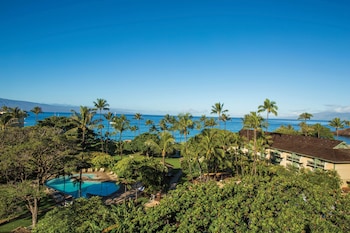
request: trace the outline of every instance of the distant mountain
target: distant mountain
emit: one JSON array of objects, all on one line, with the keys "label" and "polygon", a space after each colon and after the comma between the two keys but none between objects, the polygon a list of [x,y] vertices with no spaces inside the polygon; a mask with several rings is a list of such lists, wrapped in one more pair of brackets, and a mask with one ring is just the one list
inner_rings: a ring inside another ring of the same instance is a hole
[{"label": "distant mountain", "polygon": [[[11,108],[17,107],[21,109],[22,110],[30,112],[33,108],[37,106],[41,107],[43,112],[71,112],[71,110],[75,110],[75,111],[79,112],[80,108],[80,106],[67,105],[51,104],[47,104],[31,102],[26,101],[14,100],[0,98],[0,109],[2,106],[13,107]],[[133,112],[129,110],[121,109],[110,109],[110,111],[114,113],[115,112],[119,114],[132,114]]]},{"label": "distant mountain", "polygon": [[326,111],[328,112],[324,112],[314,113],[312,118],[310,119],[317,120],[331,120],[337,117],[338,118],[340,118],[342,120],[350,120],[350,112],[348,113],[344,113],[334,112]]},{"label": "distant mountain", "polygon": [[13,107],[17,107],[21,109],[21,110],[28,111],[28,112],[32,109],[37,106],[41,107],[43,112],[70,112],[72,109],[77,111],[79,108],[78,106],[60,105],[52,105],[40,103],[30,102],[27,101],[13,100],[8,99],[0,98],[0,107],[5,106],[15,108]]}]

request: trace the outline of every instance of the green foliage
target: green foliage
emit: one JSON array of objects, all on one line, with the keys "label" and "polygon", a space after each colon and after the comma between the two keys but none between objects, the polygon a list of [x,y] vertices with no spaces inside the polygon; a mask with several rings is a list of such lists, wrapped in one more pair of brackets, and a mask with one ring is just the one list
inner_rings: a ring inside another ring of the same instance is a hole
[{"label": "green foliage", "polygon": [[334,139],[334,138],[333,134],[329,128],[324,126],[320,124],[308,125],[304,122],[303,121],[300,125],[301,129],[301,132],[300,132],[290,125],[286,126],[282,125],[273,132],[284,134],[295,135],[306,134],[313,137],[330,139]]},{"label": "green foliage", "polygon": [[167,169],[160,162],[152,158],[136,157],[130,156],[119,161],[112,169],[116,173],[118,177],[118,181],[125,185],[125,186],[130,188],[133,183],[140,182],[146,187],[145,191],[149,191],[149,192],[161,190],[164,183],[164,173]]},{"label": "green foliage", "polygon": [[[264,168],[265,172],[257,176],[245,176],[240,182],[230,181],[225,183],[222,188],[212,182],[187,186],[180,186],[165,198],[160,205],[148,210],[146,215],[141,216],[142,220],[137,218],[133,221],[141,224],[139,231],[150,232],[303,232],[344,232],[349,231],[350,227],[344,214],[350,212],[343,206],[339,207],[338,203],[345,204],[348,208],[350,204],[345,202],[349,198],[340,195],[339,189],[335,190],[323,185],[313,183],[306,179],[303,172],[294,171],[279,167],[271,166]],[[327,180],[333,178],[328,176]]]},{"label": "green foliage", "polygon": [[105,153],[99,152],[93,152],[92,155],[93,159],[92,157],[91,164],[96,168],[108,168],[114,165],[115,161],[115,159],[110,155]]},{"label": "green foliage", "polygon": [[215,129],[204,129],[201,133],[190,139],[184,144],[182,148],[181,153],[183,157],[181,161],[181,165],[185,172],[191,177],[196,177],[200,176],[204,173],[212,173],[225,171],[232,172],[234,159],[237,155],[238,150],[236,150],[239,146],[240,137],[236,134],[225,130]]},{"label": "green foliage", "polygon": [[284,134],[294,135],[298,135],[300,133],[297,130],[296,131],[292,125],[288,125],[286,126],[282,125],[273,132]]},{"label": "green foliage", "polygon": [[57,207],[47,213],[44,218],[39,221],[36,228],[32,231],[35,233],[45,232],[46,233],[63,233],[70,232],[74,233],[97,232],[101,232],[109,226],[114,224],[114,220],[116,217],[114,213],[109,211],[109,210],[101,201],[99,197],[93,197],[89,199],[80,198],[75,200],[73,204],[65,207]]},{"label": "green foliage", "polygon": [[66,132],[76,127],[74,123],[70,118],[62,116],[52,116],[38,121],[38,126],[42,127],[44,126],[48,127],[52,127],[61,129],[65,132]]},{"label": "green foliage", "polygon": [[16,196],[16,189],[9,185],[0,185],[0,194],[1,192],[0,199],[0,219],[3,219],[10,218],[19,214],[22,210],[21,205],[20,207],[21,201]]},{"label": "green foliage", "polygon": [[[2,182],[7,182],[7,189],[12,189],[12,192],[17,194],[15,196],[25,202],[32,215],[33,225],[35,225],[38,212],[38,202],[43,197],[42,192],[43,186],[46,180],[55,175],[61,172],[65,169],[65,161],[67,149],[70,145],[61,129],[48,127],[28,127],[24,128],[14,128],[0,133],[1,142],[0,145],[0,173],[3,178]],[[12,203],[19,203],[15,201]]]},{"label": "green foliage", "polygon": [[159,139],[157,135],[155,134],[148,133],[144,133],[137,136],[129,143],[125,145],[125,149],[126,149],[133,152],[140,152],[143,154],[150,154],[150,147],[145,144],[145,142],[149,140],[153,140],[155,142],[159,142]]},{"label": "green foliage", "polygon": [[313,132],[312,136],[315,137],[319,138],[334,139],[334,138],[333,134],[329,128],[321,125],[321,124],[318,123],[311,126],[313,128]]},{"label": "green foliage", "polygon": [[56,208],[48,213],[39,223],[33,232],[156,232],[307,232],[349,232],[350,200],[349,195],[342,195],[338,187],[339,179],[335,173],[320,170],[313,173],[306,170],[287,169],[280,166],[266,165],[260,163],[257,167],[257,176],[247,175],[240,180],[236,179],[225,180],[219,184],[212,181],[204,183],[178,185],[176,190],[171,191],[157,206],[146,209],[131,202],[124,202],[123,204],[110,207],[103,206],[98,199],[79,199],[71,206],[60,208]]}]

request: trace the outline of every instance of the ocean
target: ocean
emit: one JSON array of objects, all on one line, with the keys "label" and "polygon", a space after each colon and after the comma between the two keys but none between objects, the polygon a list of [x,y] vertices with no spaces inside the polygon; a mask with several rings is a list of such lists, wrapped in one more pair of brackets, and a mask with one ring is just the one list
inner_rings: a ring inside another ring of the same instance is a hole
[{"label": "ocean", "polygon": [[[122,140],[131,140],[140,133],[149,132],[149,126],[145,124],[147,120],[152,120],[157,127],[160,121],[165,116],[157,115],[142,115],[143,119],[138,122],[137,120],[133,119],[134,115],[129,115],[127,114],[125,115],[130,122],[130,126],[140,126],[140,130],[133,132],[129,130],[122,132]],[[273,131],[283,125],[285,126],[290,125],[298,130],[299,126],[300,120],[288,119],[283,119],[273,118],[268,120],[269,124],[269,131]],[[237,132],[242,129],[242,118],[233,118],[226,123],[226,129],[233,132]],[[61,112],[45,112],[38,115],[38,120],[42,120],[49,117],[54,116],[61,116],[70,117],[73,113]],[[36,117],[34,113],[29,113],[29,116],[25,120],[24,126],[32,126],[36,124]],[[335,129],[329,126],[329,121],[325,120],[308,120],[307,123],[310,124],[316,124],[318,123],[335,131]],[[179,132],[175,132],[174,135],[175,139],[179,142],[184,140],[182,135],[179,134]],[[103,133],[108,130],[108,123],[102,115],[104,128],[103,129]],[[199,131],[195,129],[192,129],[187,137],[188,138],[195,135],[199,133]],[[343,137],[339,136],[339,140],[345,141],[346,143],[350,145],[350,137]],[[113,133],[114,129],[111,124],[109,127],[109,131]],[[220,128],[224,129],[225,127],[224,123],[222,121],[220,124]],[[115,134],[112,138],[119,139],[119,134]],[[101,115],[96,114],[94,119],[99,119]],[[193,117],[193,120],[199,120],[200,117]],[[212,117],[216,118],[217,117],[211,116],[206,117]]]}]

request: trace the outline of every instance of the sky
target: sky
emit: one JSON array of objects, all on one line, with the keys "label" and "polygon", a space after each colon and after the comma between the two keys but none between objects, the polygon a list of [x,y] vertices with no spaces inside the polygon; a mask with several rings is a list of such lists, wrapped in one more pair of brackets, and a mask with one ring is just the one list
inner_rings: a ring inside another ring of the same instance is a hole
[{"label": "sky", "polygon": [[49,104],[64,104],[80,106],[92,106],[97,99],[106,99],[111,108],[126,109],[144,114],[175,114],[188,112],[194,115],[210,114],[212,106],[218,102],[223,103],[231,117],[240,116],[257,110],[267,97],[278,105],[278,116],[296,116],[304,112],[312,114],[325,111],[350,112],[350,2],[346,0],[161,0],[51,0],[6,0],[0,2],[0,98],[28,101]]}]

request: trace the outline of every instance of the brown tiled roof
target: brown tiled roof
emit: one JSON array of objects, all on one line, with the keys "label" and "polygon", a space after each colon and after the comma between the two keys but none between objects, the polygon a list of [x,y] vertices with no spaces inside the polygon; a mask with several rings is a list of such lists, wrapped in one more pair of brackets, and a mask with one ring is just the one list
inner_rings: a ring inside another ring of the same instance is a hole
[{"label": "brown tiled roof", "polygon": [[[299,135],[292,135],[276,133],[267,133],[272,136],[272,141],[271,148],[273,148],[285,151],[292,152],[303,155],[307,157],[317,158],[335,163],[350,163],[350,149],[333,149],[337,146],[343,141],[318,138]],[[252,139],[253,135],[252,131],[244,130],[240,131],[240,135]]]}]

